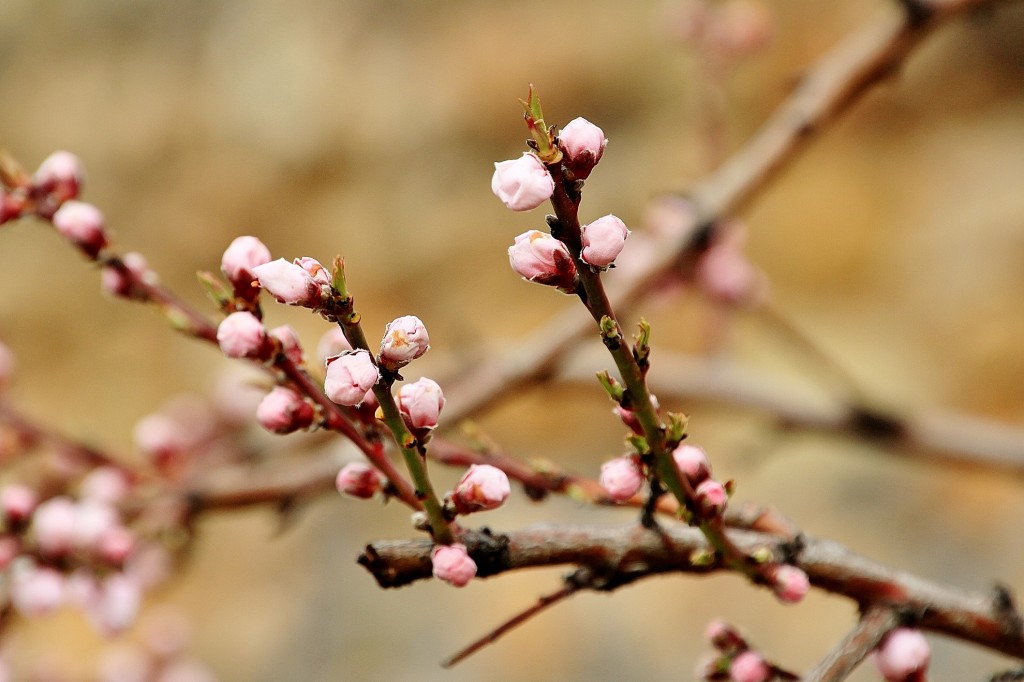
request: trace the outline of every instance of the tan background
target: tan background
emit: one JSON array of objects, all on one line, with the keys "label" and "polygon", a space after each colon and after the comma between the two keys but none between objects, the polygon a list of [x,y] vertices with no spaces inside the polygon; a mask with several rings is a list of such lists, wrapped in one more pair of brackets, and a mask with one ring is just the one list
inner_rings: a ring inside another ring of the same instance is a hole
[{"label": "tan background", "polygon": [[[540,215],[505,212],[488,191],[492,162],[517,155],[524,135],[515,102],[532,80],[553,123],[583,115],[603,127],[612,143],[584,198],[586,217],[614,212],[635,227],[647,198],[700,177],[706,159],[692,59],[660,31],[662,3],[433,1],[3,0],[0,12],[0,142],[31,168],[55,148],[76,151],[90,171],[85,198],[103,208],[121,246],[146,253],[167,284],[204,306],[193,272],[217,267],[222,249],[236,234],[255,234],[284,257],[344,255],[370,331],[397,315],[415,313],[428,323],[437,361],[486,342],[509,343],[571,301],[521,282],[508,270],[505,250],[516,233],[539,225]],[[1019,3],[944,30],[910,61],[900,80],[873,93],[790,170],[748,213],[751,255],[771,278],[775,305],[845,366],[881,403],[902,408],[948,407],[1024,425],[1024,10]],[[451,673],[436,668],[438,660],[557,584],[559,571],[541,571],[477,583],[460,592],[433,583],[382,593],[352,559],[368,539],[409,536],[406,512],[329,496],[280,537],[267,510],[208,519],[192,566],[163,596],[194,616],[194,650],[225,680],[689,679],[704,625],[714,615],[736,622],[767,652],[794,669],[807,669],[853,622],[850,603],[813,593],[800,607],[784,607],[733,577],[656,579],[614,595],[583,595],[534,621]],[[777,433],[765,418],[689,402],[693,438],[707,447],[720,474],[740,481],[739,498],[774,503],[806,528],[899,567],[967,588],[986,589],[995,577],[1024,589],[1024,501],[1019,478],[897,460],[881,448],[820,436]],[[204,390],[223,361],[213,350],[170,333],[151,312],[98,296],[97,274],[41,225],[28,222],[0,229],[0,333],[21,361],[15,399],[82,438],[128,453],[132,424],[175,392]],[[777,37],[771,48],[730,80],[729,138],[733,146],[749,135],[812,58],[891,3],[777,1]],[[514,455],[545,455],[591,475],[618,447],[620,434],[597,388],[530,393],[483,422]],[[18,667],[45,656],[53,667],[87,677],[98,644],[71,614],[25,630],[7,651]],[[741,318],[724,350],[787,377],[809,374],[800,357],[754,318]],[[480,521],[502,530],[541,520],[627,521],[632,514],[580,509],[563,499],[532,506],[519,495],[511,506]],[[685,299],[649,313],[661,347],[698,350],[706,344],[703,307]],[[935,638],[937,680],[980,679],[1008,662]],[[293,323],[312,347],[324,326],[314,316],[275,308],[270,320]]]}]

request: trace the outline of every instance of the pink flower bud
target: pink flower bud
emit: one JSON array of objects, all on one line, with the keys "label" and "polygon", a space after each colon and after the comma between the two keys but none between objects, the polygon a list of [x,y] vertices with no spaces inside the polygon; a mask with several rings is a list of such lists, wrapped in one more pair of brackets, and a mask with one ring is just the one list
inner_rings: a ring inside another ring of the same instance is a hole
[{"label": "pink flower bud", "polygon": [[930,658],[930,648],[927,641],[921,632],[916,629],[901,627],[890,632],[877,650],[875,656],[876,667],[887,682],[907,682],[918,679],[914,674],[926,671]]},{"label": "pink flower bud", "polygon": [[113,466],[103,466],[95,469],[82,479],[79,488],[79,496],[83,499],[90,499],[109,504],[115,505],[124,499],[130,491],[131,485],[125,473]]},{"label": "pink flower bud", "polygon": [[607,141],[601,128],[591,123],[584,118],[578,117],[567,124],[558,135],[559,145],[564,154],[564,163],[575,179],[586,179],[599,161],[604,151]]},{"label": "pink flower bud", "polygon": [[271,254],[268,248],[258,239],[252,236],[241,236],[233,240],[222,255],[221,268],[224,275],[237,291],[251,288],[252,284],[257,278],[252,269],[271,262]]},{"label": "pink flower bud", "polygon": [[12,578],[10,589],[12,602],[15,608],[22,614],[29,617],[49,614],[61,606],[64,600],[64,580],[62,575],[54,569],[47,567],[39,567],[31,566],[19,571]]},{"label": "pink flower bud", "polygon": [[317,307],[322,301],[321,286],[307,270],[301,266],[283,259],[278,259],[267,263],[253,267],[252,272],[258,280],[261,287],[267,291],[278,301],[291,305],[310,307]]},{"label": "pink flower bud", "polygon": [[501,506],[506,500],[510,494],[510,482],[504,471],[493,466],[485,465],[472,465],[463,476],[453,492],[452,501],[457,511],[463,515],[477,511],[492,510]]},{"label": "pink flower bud", "polygon": [[692,486],[696,486],[711,475],[711,467],[705,452],[699,447],[687,444],[680,444],[673,452],[673,458],[681,474],[687,477]]},{"label": "pink flower bud", "polygon": [[57,496],[41,503],[36,509],[33,515],[33,531],[39,548],[44,554],[55,556],[65,554],[71,549],[75,538],[77,519],[77,509],[75,503],[67,496]]},{"label": "pink flower bud", "polygon": [[299,394],[290,388],[277,386],[265,396],[259,405],[256,412],[258,422],[267,430],[279,434],[287,434],[309,427],[313,422],[315,413],[311,405],[304,400]]},{"label": "pink flower bud", "polygon": [[143,255],[135,252],[127,252],[121,259],[128,274],[118,267],[110,266],[104,266],[101,272],[101,290],[105,293],[114,297],[143,300],[147,297],[145,290],[139,286],[139,283],[153,285],[158,284],[158,278],[155,272],[149,268],[148,262]]},{"label": "pink flower bud", "polygon": [[763,274],[752,265],[743,251],[743,231],[738,227],[729,230],[700,256],[695,265],[694,280],[697,285],[708,297],[725,305],[755,305],[765,296],[767,289],[766,280]]},{"label": "pink flower bud", "polygon": [[601,486],[613,500],[621,502],[629,500],[639,492],[645,480],[635,456],[624,456],[613,459],[602,464],[599,480]]},{"label": "pink flower bud", "polygon": [[363,462],[351,462],[342,467],[336,478],[336,486],[339,492],[345,494],[362,499],[368,499],[372,497],[386,484],[386,479],[375,467]]},{"label": "pink flower bud", "polygon": [[426,328],[418,317],[409,315],[395,319],[386,326],[380,349],[379,359],[382,366],[392,370],[397,370],[425,353],[429,348],[429,340]]},{"label": "pink flower bud", "polygon": [[343,332],[340,327],[333,327],[322,335],[317,346],[317,355],[321,362],[326,364],[327,360],[332,357],[338,355],[344,351],[349,351],[353,350],[351,345],[345,337]]},{"label": "pink flower bud", "polygon": [[746,647],[746,642],[731,625],[720,619],[716,619],[711,621],[705,629],[705,637],[715,648],[721,651],[728,651]]},{"label": "pink flower bud", "polygon": [[554,286],[566,291],[573,291],[576,272],[571,255],[564,244],[550,235],[536,230],[532,230],[518,236],[508,251],[511,267],[515,272],[528,281]]},{"label": "pink flower bud", "polygon": [[141,586],[130,576],[115,572],[104,580],[92,599],[86,605],[86,612],[90,620],[99,632],[108,635],[124,631],[133,624],[140,608],[142,593]]},{"label": "pink flower bud", "polygon": [[624,243],[630,232],[619,218],[610,214],[582,227],[582,241],[583,249],[581,253],[582,260],[590,265],[601,268],[608,267],[622,251]]},{"label": "pink flower bud", "polygon": [[136,536],[131,530],[120,525],[116,525],[109,528],[100,536],[94,549],[98,556],[110,564],[117,565],[123,564],[136,548]]},{"label": "pink flower bud", "polygon": [[21,194],[11,194],[0,187],[0,225],[14,219],[18,218],[25,207],[25,200]]},{"label": "pink flower bud", "polygon": [[728,501],[728,495],[723,485],[717,481],[707,478],[697,486],[695,491],[697,500],[701,510],[709,516],[719,516],[724,510]]},{"label": "pink flower bud", "polygon": [[34,490],[25,485],[11,484],[0,490],[0,509],[8,521],[15,524],[21,524],[28,520],[38,503],[38,497]]},{"label": "pink flower bud", "polygon": [[288,325],[282,325],[269,330],[268,335],[278,340],[281,344],[282,350],[288,359],[297,366],[301,366],[304,362],[304,355],[298,335],[294,328]]},{"label": "pink flower bud", "polygon": [[0,391],[7,386],[14,372],[15,362],[14,355],[8,346],[0,342]]},{"label": "pink flower bud", "polygon": [[74,543],[76,547],[91,551],[97,550],[101,537],[110,530],[120,524],[116,511],[108,504],[91,499],[87,499],[79,502],[75,507]]},{"label": "pink flower bud", "polygon": [[772,670],[759,654],[748,649],[736,656],[729,668],[730,679],[734,682],[767,682],[772,676]]},{"label": "pink flower bud", "polygon": [[53,194],[60,203],[78,196],[84,177],[84,169],[82,163],[76,155],[66,151],[56,151],[45,159],[34,174],[33,183],[37,188],[47,193]]},{"label": "pink flower bud", "polygon": [[463,587],[476,576],[477,566],[468,553],[466,547],[462,544],[456,543],[451,545],[438,545],[433,548],[432,553],[433,576],[456,587]]},{"label": "pink flower bud", "polygon": [[83,202],[72,200],[64,203],[54,214],[52,220],[54,226],[61,235],[68,239],[89,256],[94,259],[107,244],[107,240],[104,228],[104,218],[100,211],[93,205]]},{"label": "pink flower bud", "polygon": [[519,158],[496,163],[491,185],[493,193],[510,209],[516,211],[524,211],[534,209],[550,198],[554,190],[554,182],[549,172],[537,156],[527,152]]},{"label": "pink flower bud", "polygon": [[218,328],[217,335],[218,344],[226,357],[235,358],[265,359],[270,349],[268,342],[267,333],[262,323],[252,313],[245,311],[238,311],[230,314],[222,320]]},{"label": "pink flower bud", "polygon": [[[624,408],[617,404],[612,410],[623,422],[627,426],[637,435],[643,435],[643,429],[634,411]],[[660,404],[656,396],[651,395],[651,402],[656,411],[660,410]]]},{"label": "pink flower bud", "polygon": [[361,349],[344,352],[328,360],[325,382],[325,394],[334,402],[342,405],[355,406],[360,404],[368,392],[380,378],[380,374],[368,351]]},{"label": "pink flower bud", "polygon": [[182,432],[182,426],[175,420],[167,415],[156,413],[142,418],[137,422],[133,431],[133,436],[136,446],[141,453],[160,466],[177,458],[186,452],[192,444]]},{"label": "pink flower bud", "polygon": [[788,564],[782,564],[777,566],[772,577],[772,587],[778,599],[785,603],[796,603],[802,600],[809,590],[810,583],[807,574],[799,568]]},{"label": "pink flower bud", "polygon": [[444,395],[439,385],[431,379],[424,377],[413,383],[405,385],[400,389],[397,402],[400,410],[411,428],[416,429],[432,429],[436,427],[440,413],[445,403]]}]

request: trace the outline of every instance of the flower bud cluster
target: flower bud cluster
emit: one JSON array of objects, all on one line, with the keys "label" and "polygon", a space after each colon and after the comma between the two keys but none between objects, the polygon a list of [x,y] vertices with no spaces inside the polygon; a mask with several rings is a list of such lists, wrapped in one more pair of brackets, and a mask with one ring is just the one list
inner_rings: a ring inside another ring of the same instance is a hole
[{"label": "flower bud cluster", "polygon": [[696,498],[702,514],[711,517],[720,515],[724,510],[728,501],[728,492],[722,484],[711,477],[711,468],[710,463],[704,451],[696,446],[684,443],[676,447],[672,455],[680,474],[688,480],[696,494]]}]

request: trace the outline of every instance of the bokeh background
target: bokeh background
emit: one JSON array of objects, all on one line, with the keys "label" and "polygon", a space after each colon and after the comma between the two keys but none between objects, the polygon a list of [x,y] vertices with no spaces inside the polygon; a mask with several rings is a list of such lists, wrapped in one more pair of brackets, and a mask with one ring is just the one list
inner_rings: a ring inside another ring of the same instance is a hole
[{"label": "bokeh background", "polygon": [[[519,154],[524,133],[516,100],[535,82],[552,123],[582,115],[602,126],[612,142],[584,197],[585,217],[613,212],[638,227],[649,198],[700,178],[716,154],[740,145],[783,97],[802,69],[843,36],[896,3],[858,0],[768,2],[775,21],[772,44],[730,70],[716,105],[692,51],[671,34],[670,7],[660,0],[543,2],[330,0],[3,0],[0,4],[0,144],[31,168],[56,148],[79,153],[90,172],[85,197],[103,209],[121,247],[144,252],[165,283],[208,311],[193,273],[217,268],[222,250],[237,234],[255,234],[283,257],[344,255],[369,331],[404,313],[425,319],[434,348],[417,372],[480,356],[480,348],[510,346],[572,301],[519,280],[508,270],[505,249],[517,233],[540,225],[540,213],[511,214],[488,191],[492,162]],[[947,26],[914,55],[898,78],[871,93],[745,211],[750,256],[771,279],[772,305],[851,373],[872,401],[898,410],[949,408],[1024,425],[1024,5],[1006,2],[996,10]],[[847,601],[814,593],[799,607],[786,607],[735,577],[654,579],[612,595],[578,595],[450,672],[437,661],[557,585],[559,569],[505,576],[458,590],[431,583],[383,593],[353,559],[366,541],[411,535],[405,511],[328,496],[311,505],[283,532],[273,511],[262,509],[207,518],[189,569],[152,600],[177,605],[193,618],[193,652],[224,680],[690,680],[707,620],[721,616],[741,626],[770,656],[800,671],[818,660],[854,621]],[[775,504],[812,534],[830,537],[880,560],[947,583],[984,591],[995,578],[1024,589],[1024,494],[1019,476],[905,460],[877,445],[830,436],[777,431],[768,417],[720,405],[669,399],[668,407],[690,413],[692,439],[708,448],[719,474],[739,481],[739,498]],[[176,335],[148,310],[99,296],[97,273],[44,226],[28,221],[0,229],[0,335],[19,357],[16,403],[75,436],[132,456],[131,427],[173,393],[206,391],[225,362],[213,349]],[[597,385],[526,392],[481,419],[481,425],[513,455],[547,457],[590,475],[619,448],[621,434]],[[722,320],[693,295],[643,311],[655,325],[655,348],[718,353],[778,375],[780,383],[818,380],[810,362],[758,315],[740,314],[726,334],[707,331]],[[77,679],[89,679],[103,644],[71,613],[15,629],[5,652],[22,675],[40,661]],[[625,523],[633,513],[582,508],[564,499],[533,505],[522,496],[481,522],[502,530],[541,521]],[[934,638],[936,680],[978,679],[1011,663],[975,649]],[[275,307],[269,319],[296,326],[311,348],[325,327],[315,316]],[[722,104],[714,145],[708,115]],[[459,472],[438,472],[443,485]]]}]

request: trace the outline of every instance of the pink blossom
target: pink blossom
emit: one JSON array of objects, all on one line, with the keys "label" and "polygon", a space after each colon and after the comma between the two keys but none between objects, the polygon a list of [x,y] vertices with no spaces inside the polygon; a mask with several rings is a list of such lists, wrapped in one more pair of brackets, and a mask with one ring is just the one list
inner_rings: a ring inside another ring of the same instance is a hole
[{"label": "pink blossom", "polygon": [[15,363],[14,355],[8,346],[0,342],[0,389],[3,389],[9,382],[14,371]]},{"label": "pink blossom", "polygon": [[334,326],[321,336],[317,346],[317,353],[318,357],[322,363],[326,363],[328,359],[341,353],[347,350],[353,350],[351,345],[345,337],[341,327]]},{"label": "pink blossom", "polygon": [[131,530],[120,525],[114,525],[104,531],[98,540],[94,549],[97,554],[106,561],[115,565],[120,565],[131,555],[136,546],[136,536]]},{"label": "pink blossom", "polygon": [[277,300],[287,304],[308,307],[316,307],[322,302],[321,285],[306,268],[283,259],[278,259],[252,268],[252,272],[258,280],[261,287],[267,291]]},{"label": "pink blossom", "polygon": [[278,340],[281,345],[281,349],[287,358],[296,366],[300,366],[305,362],[304,353],[297,332],[289,325],[282,325],[269,330],[268,335]]},{"label": "pink blossom", "polygon": [[158,413],[154,413],[141,418],[136,424],[133,431],[134,442],[139,451],[155,462],[167,462],[185,453],[192,445],[191,441],[182,431],[182,425],[170,416]]},{"label": "pink blossom", "polygon": [[673,450],[673,458],[680,472],[688,479],[692,486],[696,486],[711,474],[711,469],[709,461],[704,451],[699,447],[687,444],[681,444]]},{"label": "pink blossom", "polygon": [[601,129],[584,118],[579,117],[567,123],[558,135],[559,145],[564,154],[563,162],[576,179],[586,179],[599,161],[604,152],[607,141]]},{"label": "pink blossom", "polygon": [[361,349],[344,352],[328,360],[325,382],[325,393],[334,402],[342,405],[355,406],[360,404],[368,392],[380,378],[380,374],[368,351]]},{"label": "pink blossom", "polygon": [[131,485],[126,474],[115,466],[101,466],[93,470],[82,479],[79,488],[79,496],[84,499],[91,499],[109,504],[116,504],[125,498],[130,490]]},{"label": "pink blossom", "polygon": [[254,268],[269,263],[271,259],[271,254],[268,248],[258,239],[252,236],[240,236],[233,240],[222,255],[221,269],[228,281],[232,283],[236,290],[250,288],[257,276],[253,273]]},{"label": "pink blossom", "polygon": [[36,187],[55,196],[60,203],[78,197],[84,178],[84,169],[79,157],[67,151],[58,151],[53,153],[44,160],[34,174],[33,183]]},{"label": "pink blossom", "polygon": [[22,614],[26,616],[39,616],[48,614],[60,607],[64,600],[64,578],[57,570],[47,567],[41,567],[29,566],[15,572],[10,585],[10,594],[14,607]]},{"label": "pink blossom", "polygon": [[75,540],[77,517],[77,511],[75,503],[67,496],[57,496],[39,504],[33,515],[33,531],[38,545],[43,553],[54,556],[64,554],[70,550]]},{"label": "pink blossom", "polygon": [[528,281],[554,286],[569,291],[573,289],[576,272],[570,253],[564,244],[547,233],[531,230],[516,237],[514,244],[508,250],[511,267],[515,272]]},{"label": "pink blossom", "polygon": [[114,634],[125,630],[133,624],[140,608],[142,595],[141,586],[131,577],[122,573],[113,573],[103,581],[95,595],[86,605],[86,612],[96,629],[104,634]]},{"label": "pink blossom", "polygon": [[94,499],[86,499],[79,502],[75,507],[74,543],[78,548],[96,551],[102,536],[120,523],[117,513],[112,506]]},{"label": "pink blossom", "polygon": [[724,510],[728,500],[728,495],[723,485],[711,478],[707,478],[697,486],[695,492],[698,504],[703,512],[709,516],[719,516]]},{"label": "pink blossom", "polygon": [[436,545],[432,551],[432,571],[435,578],[442,580],[456,587],[463,587],[475,577],[478,567],[469,555],[465,546],[459,543],[450,545]]},{"label": "pink blossom", "polygon": [[554,190],[554,181],[547,169],[537,156],[527,152],[519,158],[496,163],[491,185],[493,193],[509,208],[515,211],[524,211],[534,209],[550,198]]},{"label": "pink blossom", "polygon": [[506,501],[510,494],[510,485],[509,480],[505,472],[491,465],[478,465],[474,464],[465,473],[453,491],[452,501],[457,511],[463,515],[477,511],[490,510],[498,508]]},{"label": "pink blossom", "polygon": [[809,590],[810,583],[807,574],[799,568],[788,564],[777,565],[772,577],[773,589],[778,599],[785,603],[796,603],[802,600]]},{"label": "pink blossom", "polygon": [[582,246],[581,259],[590,265],[603,268],[609,266],[622,251],[624,243],[630,232],[622,221],[614,215],[609,214],[596,220],[582,228]]},{"label": "pink blossom", "polygon": [[711,299],[726,305],[754,305],[764,297],[766,290],[765,277],[750,262],[744,253],[742,245],[743,238],[740,229],[733,229],[707,249],[696,262],[694,276],[697,286]]},{"label": "pink blossom", "polygon": [[386,326],[380,349],[379,358],[381,365],[393,370],[397,370],[425,353],[429,348],[429,339],[427,331],[421,320],[417,316],[407,315],[395,319]]},{"label": "pink blossom", "polygon": [[93,205],[75,200],[64,202],[54,214],[52,220],[54,226],[60,234],[71,241],[90,257],[95,258],[98,254],[107,244],[103,214]]},{"label": "pink blossom", "polygon": [[261,321],[248,311],[238,311],[230,314],[221,321],[217,333],[217,341],[222,351],[227,357],[237,358],[266,359],[270,348],[268,342],[267,333]]},{"label": "pink blossom", "polygon": [[613,500],[621,502],[630,499],[639,492],[645,480],[635,456],[624,456],[613,459],[602,464],[599,480],[601,486]]},{"label": "pink blossom", "polygon": [[877,669],[887,682],[910,682],[924,677],[914,677],[915,673],[924,673],[927,669],[930,659],[930,647],[922,633],[916,629],[902,627],[890,631],[877,650],[874,657]]},{"label": "pink blossom", "polygon": [[766,682],[772,677],[772,672],[769,666],[759,654],[751,650],[747,650],[737,655],[730,665],[729,670],[730,679],[734,682]]},{"label": "pink blossom", "polygon": [[412,429],[433,429],[437,424],[440,413],[445,403],[445,398],[439,385],[431,379],[424,377],[413,383],[405,385],[400,389],[397,402],[400,410]]},{"label": "pink blossom", "polygon": [[104,266],[101,272],[101,290],[105,293],[115,297],[141,300],[146,298],[146,291],[138,285],[139,283],[151,285],[157,284],[158,280],[157,274],[151,270],[147,261],[143,255],[135,252],[128,252],[123,255],[121,259],[127,274],[120,267]]},{"label": "pink blossom", "polygon": [[277,386],[266,395],[260,403],[256,412],[258,422],[267,430],[279,434],[287,434],[309,427],[313,422],[315,413],[311,405],[302,398],[297,392],[290,388],[282,386]]},{"label": "pink blossom", "polygon": [[386,479],[376,468],[364,462],[351,462],[342,467],[336,478],[336,486],[339,492],[362,499],[369,499],[385,485]]},{"label": "pink blossom", "polygon": [[19,524],[28,520],[38,503],[38,497],[35,491],[27,486],[19,484],[9,484],[0,491],[0,508],[7,519],[12,523]]}]

